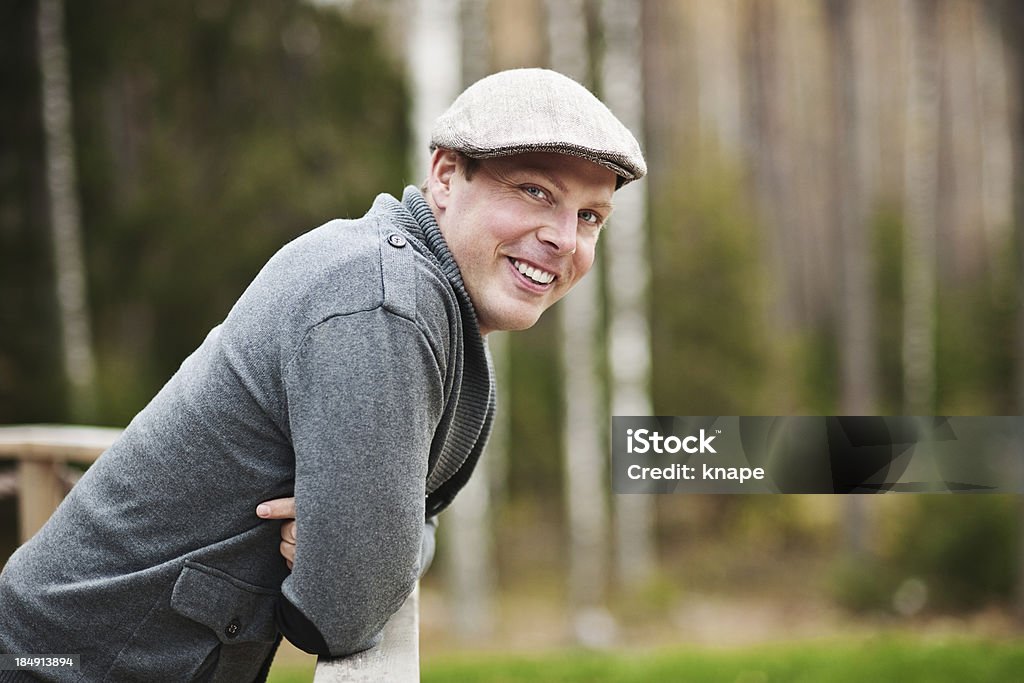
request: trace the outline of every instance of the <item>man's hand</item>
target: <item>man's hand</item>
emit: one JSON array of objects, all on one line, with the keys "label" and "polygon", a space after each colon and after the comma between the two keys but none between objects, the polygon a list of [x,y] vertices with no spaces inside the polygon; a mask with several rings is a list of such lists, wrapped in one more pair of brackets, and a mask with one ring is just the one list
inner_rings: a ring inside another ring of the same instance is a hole
[{"label": "man's hand", "polygon": [[294,497],[270,500],[259,504],[256,509],[257,516],[264,519],[282,519],[287,520],[281,527],[281,535],[280,552],[286,561],[288,568],[292,569],[295,556],[296,544],[295,501]]}]

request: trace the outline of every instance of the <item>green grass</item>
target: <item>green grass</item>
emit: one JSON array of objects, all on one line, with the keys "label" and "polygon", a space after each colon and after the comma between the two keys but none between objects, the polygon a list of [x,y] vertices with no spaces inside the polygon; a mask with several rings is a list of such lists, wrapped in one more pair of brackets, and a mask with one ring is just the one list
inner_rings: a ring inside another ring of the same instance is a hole
[{"label": "green grass", "polygon": [[[686,647],[640,654],[622,654],[570,651],[547,653],[531,657],[515,655],[450,655],[427,658],[422,667],[422,683],[855,683],[1016,683],[1024,681],[1024,641],[988,641],[964,639],[915,639],[904,635],[877,637],[861,641],[829,640],[739,648],[718,649]],[[313,680],[310,666],[275,666],[268,683],[309,683]]]},{"label": "green grass", "polygon": [[275,662],[268,676],[267,683],[311,683],[314,676],[314,666],[310,666],[280,663]]},{"label": "green grass", "polygon": [[816,641],[799,644],[769,645],[737,649],[705,649],[685,648],[641,654],[604,654],[574,651],[525,657],[507,655],[487,656],[453,656],[426,660],[423,666],[422,683],[602,683],[678,682],[716,683],[853,683],[894,681],[900,683],[998,683],[1024,681],[1024,641],[1004,642],[959,640],[939,641],[915,641],[905,637],[886,639],[880,637],[863,642],[837,641]]}]

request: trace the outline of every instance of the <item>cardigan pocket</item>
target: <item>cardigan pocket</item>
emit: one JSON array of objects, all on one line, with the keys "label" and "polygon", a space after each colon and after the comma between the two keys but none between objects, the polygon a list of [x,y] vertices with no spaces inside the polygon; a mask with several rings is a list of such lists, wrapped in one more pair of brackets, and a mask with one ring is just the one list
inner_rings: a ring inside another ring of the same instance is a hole
[{"label": "cardigan pocket", "polygon": [[276,647],[277,633],[274,610],[279,591],[241,581],[218,569],[187,560],[170,590],[169,601],[166,592],[142,622],[118,657],[105,679],[111,681],[157,680],[230,682],[255,680]]},{"label": "cardigan pocket", "polygon": [[277,633],[274,612],[278,590],[253,585],[235,578],[217,569],[188,560],[179,576],[171,595],[171,607],[178,613],[211,629],[222,643],[231,645],[250,642],[275,643]]}]

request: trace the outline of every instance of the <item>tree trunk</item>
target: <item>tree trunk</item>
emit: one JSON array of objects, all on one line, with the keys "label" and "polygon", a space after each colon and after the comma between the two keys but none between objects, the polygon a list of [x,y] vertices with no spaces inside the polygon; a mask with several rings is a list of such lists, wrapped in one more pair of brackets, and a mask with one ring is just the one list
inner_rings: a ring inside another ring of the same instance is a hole
[{"label": "tree trunk", "polygon": [[490,14],[493,66],[496,70],[536,66],[541,63],[544,50],[543,17],[543,7],[542,0],[489,0],[487,4]]},{"label": "tree trunk", "polygon": [[407,15],[409,23],[409,35],[406,55],[409,77],[412,86],[413,172],[417,178],[425,177],[429,167],[429,142],[433,123],[459,93],[462,77],[460,32],[457,0],[409,0],[410,6]]},{"label": "tree trunk", "polygon": [[699,119],[702,138],[713,137],[718,151],[731,158],[738,158],[742,149],[742,137],[740,72],[741,71],[738,28],[739,11],[735,0],[722,0],[717,2],[692,5],[694,24],[691,30],[694,43],[693,49],[696,62],[697,95],[699,106]]},{"label": "tree trunk", "polygon": [[[648,258],[646,226],[646,183],[640,182],[627,185],[616,193],[616,209],[613,223],[604,236],[604,252],[609,258],[609,362],[612,376],[611,405],[613,415],[650,415],[652,409],[650,395],[650,338],[647,293],[650,269]],[[637,94],[644,92],[641,62],[640,6],[638,0],[604,0],[600,6],[606,46],[601,79],[605,103],[637,137],[642,141],[642,100]],[[621,495],[615,499],[615,513],[618,573],[625,586],[634,589],[652,577],[655,566],[653,497],[646,495]]]},{"label": "tree trunk", "polygon": [[[586,646],[606,646],[614,635],[613,623],[605,605],[608,568],[608,483],[605,476],[607,458],[603,444],[601,425],[607,421],[599,401],[602,394],[601,378],[598,372],[598,340],[600,336],[600,269],[594,268],[561,303],[562,355],[565,403],[564,407],[563,444],[567,515],[569,527],[569,597],[575,641]],[[550,67],[585,84],[589,84],[589,53],[583,0],[547,0],[546,5]]]},{"label": "tree trunk", "polygon": [[905,0],[902,5],[907,75],[907,113],[905,170],[904,313],[903,354],[905,411],[913,415],[929,415],[935,410],[935,378],[936,234],[938,195],[938,170],[937,159],[939,116],[939,95],[936,47],[936,0]]},{"label": "tree trunk", "polygon": [[46,151],[46,173],[56,277],[56,294],[63,351],[63,363],[69,394],[69,416],[72,421],[87,422],[95,418],[95,363],[91,337],[86,271],[76,181],[70,79],[63,25],[63,0],[40,0],[38,19],[39,56],[41,76],[42,119]]},{"label": "tree trunk", "polygon": [[486,76],[490,71],[490,56],[492,48],[488,26],[487,4],[478,0],[460,0],[461,47],[462,81],[464,85],[469,85]]},{"label": "tree trunk", "polygon": [[941,4],[937,23],[937,51],[940,63],[941,121],[939,158],[938,255],[938,270],[946,279],[960,283],[983,272],[985,257],[984,240],[979,238],[981,206],[980,128],[976,103],[979,84],[975,77],[975,53],[971,45],[975,6],[962,0],[951,0]]},{"label": "tree trunk", "polygon": [[1009,230],[1013,222],[1013,143],[1011,129],[1007,61],[1008,57],[998,30],[985,20],[985,7],[972,7],[974,14],[972,28],[972,47],[974,51],[975,78],[980,140],[980,160],[981,224],[993,296],[1006,290],[1014,273],[1013,264],[1005,259],[1005,247],[1011,238]]},{"label": "tree trunk", "polygon": [[[855,6],[847,0],[830,0],[827,6],[833,89],[833,205],[836,212],[833,217],[839,248],[838,260],[840,273],[840,306],[837,313],[840,368],[840,413],[850,415],[868,415],[875,413],[877,400],[874,307],[874,291],[870,274],[870,237],[865,210],[863,137],[861,133],[863,115],[859,95],[857,66],[859,62]],[[845,498],[843,516],[847,553],[855,559],[866,551],[866,505],[861,496],[852,495]]]},{"label": "tree trunk", "polygon": [[793,281],[800,267],[791,263],[800,253],[791,247],[794,242],[793,225],[786,215],[787,203],[783,195],[784,179],[781,150],[784,115],[780,110],[779,60],[777,56],[777,28],[779,8],[772,0],[750,0],[742,16],[743,32],[741,40],[746,80],[747,137],[756,211],[764,228],[762,234],[772,280],[776,293],[772,299],[774,306],[768,318],[774,339],[781,337],[797,320]]},{"label": "tree trunk", "polygon": [[854,4],[845,0],[829,0],[828,13],[832,53],[834,166],[832,170],[833,186],[834,225],[838,233],[841,305],[838,315],[840,371],[840,410],[843,414],[866,415],[875,412],[877,400],[877,362],[875,350],[874,290],[870,270],[870,234],[867,217],[863,175],[864,163],[861,104],[858,90],[856,24]]},{"label": "tree trunk", "polygon": [[690,96],[695,91],[696,68],[685,47],[691,43],[692,30],[685,22],[684,9],[693,6],[659,0],[646,0],[643,4],[643,44],[644,98],[644,126],[649,139],[657,140],[658,144],[644,150],[649,174],[643,182],[655,184],[648,191],[653,196],[662,188],[668,188],[663,192],[671,192],[671,176],[678,174],[679,158],[686,158],[699,168],[700,160],[693,152],[696,147],[685,135],[697,128],[699,103],[697,97]]}]

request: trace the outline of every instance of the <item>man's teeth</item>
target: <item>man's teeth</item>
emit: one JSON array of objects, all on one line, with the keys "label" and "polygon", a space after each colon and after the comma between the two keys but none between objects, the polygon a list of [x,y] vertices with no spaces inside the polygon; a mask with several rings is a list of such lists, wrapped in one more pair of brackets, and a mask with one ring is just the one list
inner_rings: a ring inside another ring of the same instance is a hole
[{"label": "man's teeth", "polygon": [[513,259],[513,263],[517,270],[526,277],[539,284],[548,284],[554,280],[556,275],[528,265],[520,261]]}]

